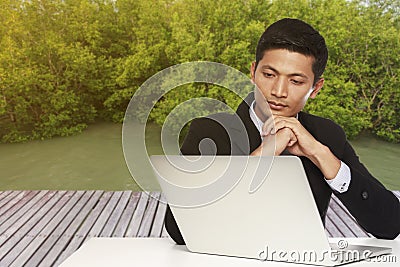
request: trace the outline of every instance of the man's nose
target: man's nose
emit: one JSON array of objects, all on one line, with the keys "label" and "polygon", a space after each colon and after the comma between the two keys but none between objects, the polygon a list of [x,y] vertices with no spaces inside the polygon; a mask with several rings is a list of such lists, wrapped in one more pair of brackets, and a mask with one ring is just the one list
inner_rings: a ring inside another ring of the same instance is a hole
[{"label": "man's nose", "polygon": [[279,78],[274,84],[273,88],[272,89],[272,95],[273,95],[280,98],[286,98],[288,95],[287,83],[283,78]]}]

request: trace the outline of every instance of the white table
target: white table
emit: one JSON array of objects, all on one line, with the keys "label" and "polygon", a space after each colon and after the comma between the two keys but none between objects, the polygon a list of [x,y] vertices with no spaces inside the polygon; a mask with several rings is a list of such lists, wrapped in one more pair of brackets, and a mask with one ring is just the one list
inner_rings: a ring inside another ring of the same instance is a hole
[{"label": "white table", "polygon": [[[181,267],[227,266],[235,266],[239,267],[256,266],[289,266],[294,267],[311,265],[306,265],[258,260],[232,257],[221,256],[192,253],[187,250],[185,246],[177,246],[170,238],[92,238],[60,265],[60,267],[77,267],[81,266],[88,267],[116,266],[120,267],[127,266],[162,266]],[[381,246],[393,247],[393,253],[366,261],[352,263],[344,266],[377,266],[381,267],[390,266],[399,266],[400,260],[400,238],[393,240],[380,240],[372,238],[337,238],[332,239],[335,243],[339,240],[345,240],[351,243],[362,245]]]}]

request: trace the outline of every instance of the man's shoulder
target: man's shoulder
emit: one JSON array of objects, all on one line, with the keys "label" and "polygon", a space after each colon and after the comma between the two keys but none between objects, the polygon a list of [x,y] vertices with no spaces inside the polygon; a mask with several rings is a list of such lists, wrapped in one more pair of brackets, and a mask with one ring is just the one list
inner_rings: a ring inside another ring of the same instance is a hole
[{"label": "man's shoulder", "polygon": [[332,130],[339,130],[343,131],[342,127],[332,120],[327,118],[308,113],[302,111],[302,112],[299,113],[299,121],[303,123],[310,126],[317,127],[324,126],[323,129],[327,129],[328,128]]},{"label": "man's shoulder", "polygon": [[304,112],[299,112],[299,120],[306,129],[316,137],[319,139],[327,140],[334,139],[346,140],[347,139],[344,131],[342,127],[333,121],[333,120],[322,117]]}]

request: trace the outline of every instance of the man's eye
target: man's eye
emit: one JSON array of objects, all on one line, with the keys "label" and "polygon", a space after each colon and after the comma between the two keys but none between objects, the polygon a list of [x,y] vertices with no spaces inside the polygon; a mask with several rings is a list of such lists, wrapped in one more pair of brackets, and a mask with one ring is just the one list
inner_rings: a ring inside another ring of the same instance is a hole
[{"label": "man's eye", "polygon": [[265,77],[273,77],[273,74],[269,73],[263,73]]},{"label": "man's eye", "polygon": [[304,82],[297,80],[291,80],[293,84],[298,85],[302,85]]}]

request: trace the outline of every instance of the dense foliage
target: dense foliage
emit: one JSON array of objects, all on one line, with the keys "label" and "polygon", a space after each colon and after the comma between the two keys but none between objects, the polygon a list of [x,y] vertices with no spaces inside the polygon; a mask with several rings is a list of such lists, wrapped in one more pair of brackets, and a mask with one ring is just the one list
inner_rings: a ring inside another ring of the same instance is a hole
[{"label": "dense foliage", "polygon": [[[128,102],[139,86],[148,78],[164,68],[183,62],[203,60],[221,62],[247,73],[255,53],[256,42],[267,25],[285,16],[303,19],[317,28],[326,39],[330,54],[328,66],[324,76],[326,81],[323,91],[315,100],[309,102],[306,107],[309,112],[333,119],[344,127],[349,137],[353,137],[365,130],[373,131],[377,135],[391,141],[400,142],[400,22],[399,18],[400,2],[379,0],[363,1],[329,0],[279,0],[273,1],[255,0],[70,0],[2,0],[0,10],[0,137],[2,142],[11,142],[70,135],[82,131],[88,124],[96,119],[106,119],[121,122]],[[151,114],[151,120],[161,123],[172,108],[192,95],[214,97],[233,106],[237,105],[239,100],[221,88],[199,84],[174,89],[162,99]]]}]

